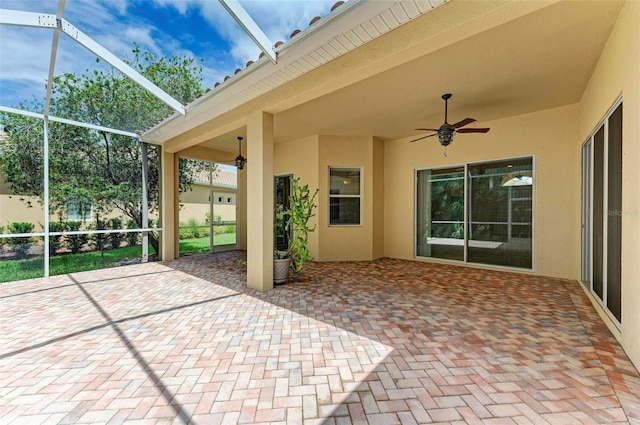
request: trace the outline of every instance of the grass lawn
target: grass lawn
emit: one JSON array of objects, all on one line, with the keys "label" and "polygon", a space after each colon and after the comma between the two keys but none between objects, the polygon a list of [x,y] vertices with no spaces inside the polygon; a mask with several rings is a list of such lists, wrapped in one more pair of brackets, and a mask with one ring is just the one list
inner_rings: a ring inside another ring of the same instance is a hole
[{"label": "grass lawn", "polygon": [[[209,245],[210,241],[209,236],[199,238],[185,239],[180,241],[180,253],[186,253],[209,252]],[[214,236],[214,244],[215,246],[235,244],[236,240],[236,234],[234,233],[218,234]]]},{"label": "grass lawn", "polygon": [[[50,276],[83,271],[95,270],[103,268],[101,255],[99,251],[92,252],[54,256],[50,258]],[[42,256],[21,260],[0,260],[0,282],[14,281],[40,277],[44,276],[43,260]],[[136,258],[141,256],[141,246],[134,246],[104,251],[104,267],[110,267],[116,262],[129,258]],[[180,252],[209,252],[209,237],[200,238],[180,240]],[[235,244],[235,233],[228,234],[216,235],[215,239],[216,245]],[[149,245],[149,252],[153,254],[153,249]]]}]

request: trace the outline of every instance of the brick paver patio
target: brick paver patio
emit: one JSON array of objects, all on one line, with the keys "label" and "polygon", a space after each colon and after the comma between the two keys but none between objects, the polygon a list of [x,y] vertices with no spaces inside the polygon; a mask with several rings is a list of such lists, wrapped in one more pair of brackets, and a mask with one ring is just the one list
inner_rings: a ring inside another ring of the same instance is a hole
[{"label": "brick paver patio", "polygon": [[640,424],[640,377],[576,282],[469,268],[390,259],[351,263],[311,263],[295,281],[261,294],[245,288],[246,269],[238,265],[242,252],[187,257],[167,263],[153,263],[0,285],[0,424],[14,424],[334,424]]}]

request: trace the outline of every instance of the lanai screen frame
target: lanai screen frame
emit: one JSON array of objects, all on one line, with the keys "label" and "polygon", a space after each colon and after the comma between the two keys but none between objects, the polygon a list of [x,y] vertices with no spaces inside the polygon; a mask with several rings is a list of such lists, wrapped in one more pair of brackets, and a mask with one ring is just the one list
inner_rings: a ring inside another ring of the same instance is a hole
[{"label": "lanai screen frame", "polygon": [[[187,114],[185,106],[151,82],[94,40],[79,30],[63,18],[66,0],[59,0],[56,15],[5,9],[0,9],[0,25],[8,25],[52,29],[53,33],[44,110],[42,114],[0,105],[0,112],[22,115],[43,120],[43,159],[44,163],[43,204],[44,227],[43,232],[4,235],[0,233],[0,239],[12,237],[44,237],[44,277],[48,278],[50,274],[49,265],[50,261],[49,236],[81,234],[99,234],[137,232],[142,232],[142,262],[148,262],[148,231],[163,231],[163,226],[148,228],[148,196],[147,189],[148,175],[147,145],[137,133],[70,120],[49,115],[52,91],[52,83],[54,75],[60,32],[71,38],[132,80],[183,116]],[[89,231],[49,232],[49,125],[50,121],[131,137],[141,144],[142,158],[142,229],[101,230]],[[277,63],[277,55],[273,44],[237,0],[219,0],[226,10],[273,63]]]}]

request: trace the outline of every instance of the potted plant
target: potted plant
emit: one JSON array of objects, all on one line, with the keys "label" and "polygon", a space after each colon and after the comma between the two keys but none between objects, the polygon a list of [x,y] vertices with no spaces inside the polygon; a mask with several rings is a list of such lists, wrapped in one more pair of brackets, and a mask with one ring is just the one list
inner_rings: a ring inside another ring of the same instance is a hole
[{"label": "potted plant", "polygon": [[301,272],[305,262],[313,259],[309,252],[308,245],[308,235],[315,230],[315,226],[310,229],[308,221],[315,215],[313,211],[316,206],[315,201],[318,192],[317,188],[312,195],[307,184],[300,186],[298,177],[292,180],[292,190],[288,200],[290,204],[289,209],[277,212],[278,219],[285,219],[285,230],[293,233],[289,240],[289,244],[286,251],[279,251],[274,249],[274,283],[284,283],[288,276],[290,267],[295,274]]}]

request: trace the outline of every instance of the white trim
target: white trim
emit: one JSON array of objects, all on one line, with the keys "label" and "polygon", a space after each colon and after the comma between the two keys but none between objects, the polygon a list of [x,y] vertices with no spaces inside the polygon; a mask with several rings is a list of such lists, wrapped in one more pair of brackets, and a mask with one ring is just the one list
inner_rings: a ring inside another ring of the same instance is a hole
[{"label": "white trim", "polygon": [[[348,165],[333,166],[329,165],[327,177],[328,181],[328,191],[327,199],[328,203],[327,207],[327,223],[329,227],[363,227],[363,199],[364,191],[363,166],[346,166]],[[358,170],[359,174],[359,195],[331,195],[331,170]],[[338,198],[359,199],[359,221],[357,224],[351,223],[339,223],[331,224],[331,198]]]}]

